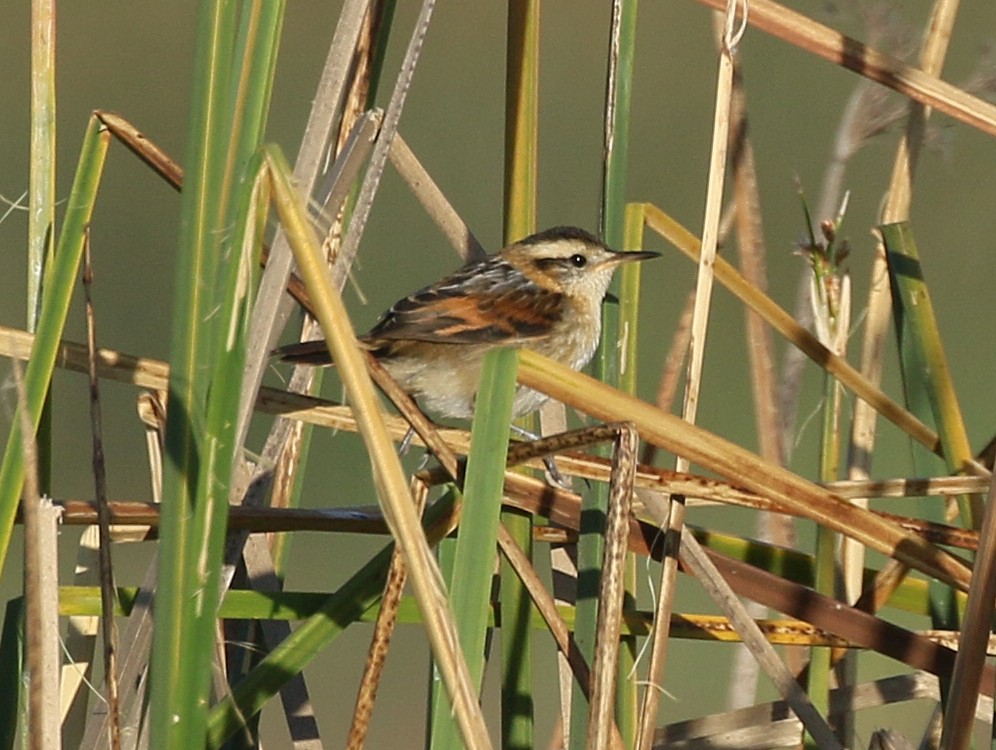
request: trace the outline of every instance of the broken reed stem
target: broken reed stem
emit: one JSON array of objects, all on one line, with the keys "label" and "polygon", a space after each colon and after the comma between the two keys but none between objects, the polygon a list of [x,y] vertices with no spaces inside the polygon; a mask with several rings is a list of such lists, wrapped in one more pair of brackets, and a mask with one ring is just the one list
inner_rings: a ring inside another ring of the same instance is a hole
[{"label": "broken reed stem", "polygon": [[29,417],[25,408],[26,398],[23,376],[19,363],[14,362],[13,372],[18,398],[15,418],[21,420],[25,472],[21,506],[25,524],[24,565],[24,584],[26,604],[26,659],[28,683],[28,739],[30,750],[46,750],[60,745],[59,677],[60,669],[59,649],[56,523],[58,513],[49,501],[43,501],[40,495],[38,477],[38,456]]},{"label": "broken reed stem", "polygon": [[392,144],[390,154],[390,160],[400,176],[409,187],[433,221],[457,252],[464,263],[485,258],[488,254],[459,214],[451,204],[400,134],[396,134]]}]

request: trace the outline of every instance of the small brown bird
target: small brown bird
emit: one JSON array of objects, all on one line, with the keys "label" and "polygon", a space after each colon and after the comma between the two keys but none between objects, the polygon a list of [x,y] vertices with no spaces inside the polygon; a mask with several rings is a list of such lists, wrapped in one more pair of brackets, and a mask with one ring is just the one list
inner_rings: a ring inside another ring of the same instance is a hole
[{"label": "small brown bird", "polygon": [[[601,305],[616,267],[622,263],[658,257],[654,252],[615,252],[589,233],[574,227],[556,227],[528,237],[483,260],[470,263],[449,276],[395,303],[361,339],[403,389],[429,410],[444,417],[471,418],[484,353],[497,346],[518,346],[530,349],[579,371],[589,362],[597,346],[601,329]],[[285,346],[276,351],[283,360],[300,363],[330,364],[330,355],[323,340]],[[516,418],[537,409],[548,397],[520,385],[514,399],[513,414]]]}]

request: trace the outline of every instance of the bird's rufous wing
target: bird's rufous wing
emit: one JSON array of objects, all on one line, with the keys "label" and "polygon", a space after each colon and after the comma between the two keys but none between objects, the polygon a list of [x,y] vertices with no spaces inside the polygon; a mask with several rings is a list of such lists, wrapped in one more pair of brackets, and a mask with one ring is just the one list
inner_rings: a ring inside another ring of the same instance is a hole
[{"label": "bird's rufous wing", "polygon": [[[361,342],[376,351],[393,342],[415,341],[456,344],[515,344],[545,335],[562,317],[564,296],[538,286],[497,255],[487,260],[469,265],[442,280],[395,303],[368,333],[361,337]],[[312,341],[283,346],[274,352],[284,360],[307,364],[328,364],[330,359],[324,341]]]},{"label": "bird's rufous wing", "polygon": [[451,344],[513,343],[538,337],[548,333],[562,315],[564,300],[562,295],[539,287],[503,263],[504,268],[493,268],[462,276],[460,272],[397,302],[363,338],[371,342],[390,340],[408,340]]}]

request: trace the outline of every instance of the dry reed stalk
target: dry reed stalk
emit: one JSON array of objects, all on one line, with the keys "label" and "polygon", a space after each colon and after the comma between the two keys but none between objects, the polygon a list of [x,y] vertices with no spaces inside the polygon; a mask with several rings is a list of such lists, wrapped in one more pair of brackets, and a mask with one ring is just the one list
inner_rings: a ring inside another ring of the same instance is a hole
[{"label": "dry reed stalk", "polygon": [[[828,349],[810,332],[798,324],[794,318],[771,299],[749,284],[738,271],[722,258],[717,258],[715,265],[716,278],[732,293],[763,316],[782,335],[859,397],[866,401],[915,440],[937,454],[942,453],[938,434],[876,386],[870,383],[851,365]],[[690,232],[653,205],[646,205],[647,225],[670,241],[691,259],[697,261],[699,257],[699,242]],[[989,477],[990,471],[977,460],[969,458],[964,462],[963,471]]]},{"label": "dry reed stalk", "polygon": [[[893,89],[928,107],[932,107],[989,135],[996,135],[996,107],[956,87],[887,55],[878,52],[861,43],[771,0],[751,0],[749,19],[750,25],[828,61],[858,73],[875,82]],[[715,9],[723,9],[726,4],[725,0],[698,0],[702,3]]]},{"label": "dry reed stalk", "polygon": [[[490,747],[490,742],[465,660],[457,645],[455,624],[445,592],[445,586],[411,502],[411,497],[397,457],[390,442],[381,410],[365,367],[362,351],[356,339],[333,276],[320,259],[318,249],[310,240],[307,220],[297,203],[286,173],[275,152],[270,154],[276,161],[270,171],[279,214],[287,229],[301,275],[314,299],[324,335],[347,390],[375,473],[375,484],[392,532],[403,552],[433,651],[439,665],[464,741],[472,747]],[[421,37],[417,32],[412,45],[420,43]]]},{"label": "dry reed stalk", "polygon": [[[123,725],[123,735],[132,739],[140,736],[143,722],[147,717],[147,707],[142,698],[145,693],[152,633],[152,601],[156,583],[157,563],[154,556],[136,597],[121,639],[119,684],[123,687],[119,692],[121,711],[127,718]],[[163,389],[140,394],[137,406],[139,417],[145,427],[153,503],[158,505],[162,498],[162,469],[166,413],[166,393]],[[103,747],[103,739],[108,733],[109,714],[92,710],[79,743],[80,750],[96,750]],[[113,519],[115,511],[112,501],[108,508]],[[141,527],[126,525],[123,527],[134,530]]]},{"label": "dry reed stalk", "polygon": [[[750,137],[742,63],[735,61],[731,108],[731,163],[738,255],[742,272],[747,281],[763,292],[767,292],[767,274],[759,189],[752,141]],[[745,332],[756,428],[760,455],[777,465],[784,465],[784,452],[780,429],[781,420],[778,397],[773,335],[759,314],[748,308],[745,312]],[[756,691],[747,687],[756,686],[759,666],[746,648],[738,648],[733,658],[727,704],[731,709],[753,704]],[[757,517],[756,526],[759,539],[788,547],[794,546],[795,534],[791,520],[787,516],[763,513]],[[790,670],[797,673],[801,668],[802,652],[795,649],[786,652]],[[751,602],[747,607],[754,618],[765,616],[766,610]],[[718,44],[722,42],[722,30],[717,21],[715,25]]]},{"label": "dry reed stalk", "polygon": [[[592,682],[591,673],[582,655],[571,638],[570,631],[560,616],[556,603],[541,581],[528,557],[505,527],[499,525],[498,538],[501,551],[525,586],[557,645],[559,654],[564,657],[582,693],[590,699]],[[613,750],[622,750],[623,742],[615,721],[610,717],[607,744]]]},{"label": "dry reed stalk", "polygon": [[[712,141],[701,249],[691,326],[691,336],[682,413],[683,420],[695,424],[712,292],[729,141],[730,110],[734,67],[733,56],[736,43],[733,34],[736,2],[730,2],[726,9],[726,33],[719,56]],[[659,580],[658,622],[651,640],[647,680],[638,720],[637,747],[646,750],[650,747],[659,706],[658,688],[663,676],[677,573],[677,554],[669,554],[663,562]],[[677,542],[684,522],[685,500],[679,496],[672,496],[666,516],[660,519],[663,534]],[[690,463],[679,454],[676,464],[677,471],[686,471]]]},{"label": "dry reed stalk", "polygon": [[620,643],[621,621],[625,590],[624,574],[628,547],[628,529],[639,438],[631,424],[616,425],[612,461],[613,469],[610,478],[608,514],[605,523],[605,543],[604,561],[600,583],[598,610],[586,746],[587,750],[598,750],[608,745],[613,728]]},{"label": "dry reed stalk", "polygon": [[[965,476],[864,480],[843,480],[822,486],[843,498],[870,497],[896,498],[929,495],[946,496],[987,491],[989,477]],[[752,507],[772,507],[756,493],[718,480],[641,465],[637,474],[637,487],[684,495],[710,502],[729,502]],[[262,388],[257,406],[261,413],[278,414],[333,429],[355,432],[358,426],[347,407],[325,399],[308,397],[273,388]],[[110,349],[101,349],[96,352],[99,377],[154,389],[166,388],[168,380],[168,366],[160,360],[133,356]],[[567,453],[558,458],[569,474],[599,481],[608,481],[610,463],[597,457]],[[0,356],[27,359],[34,338],[27,332],[0,326]],[[64,341],[58,356],[58,365],[71,371],[86,372],[86,348],[78,344]],[[513,443],[508,454],[514,463],[531,461],[530,466],[542,468],[533,458],[552,448],[543,441],[532,441],[529,445]],[[424,421],[454,452],[466,453],[468,438],[466,431],[449,428],[441,428]],[[387,416],[387,423],[394,440],[400,440],[408,430],[405,419]],[[569,449],[572,444],[563,444],[561,436],[557,450]],[[125,518],[116,518],[116,524],[127,523]],[[425,442],[421,432],[417,440]]]},{"label": "dry reed stalk", "polygon": [[392,164],[431,218],[450,243],[457,251],[462,261],[467,262],[483,259],[487,253],[467,225],[446,198],[444,194],[418,159],[405,140],[398,133],[391,144],[390,159]]},{"label": "dry reed stalk", "polygon": [[644,402],[525,349],[520,352],[519,383],[536,389],[603,420],[632,421],[643,438],[720,474],[735,477],[747,487],[768,496],[781,507],[794,510],[833,530],[862,540],[866,545],[909,563],[929,574],[967,591],[970,574],[965,563],[885,521],[854,507],[803,478],[769,463],[743,448],[652,407]]},{"label": "dry reed stalk", "polygon": [[[231,530],[273,534],[294,531],[308,531],[354,533],[383,533],[386,529],[381,514],[369,506],[336,509],[280,509],[245,506],[231,506],[228,513],[228,525]],[[980,532],[926,521],[919,518],[876,511],[876,515],[933,543],[974,551],[979,545]],[[154,504],[138,501],[110,501],[109,515],[115,523],[126,523],[145,539],[154,536],[160,522],[159,508]],[[90,525],[96,522],[97,513],[95,503],[83,500],[62,500],[54,501],[63,514],[61,523],[66,526]],[[731,502],[724,497],[724,503],[741,507],[772,511],[777,510],[775,505],[755,494],[752,501]],[[537,528],[533,533],[550,542],[566,542],[573,538],[564,530]],[[438,471],[419,472],[417,478],[431,486],[453,480],[448,472],[443,478]],[[669,491],[642,495],[658,503],[660,497],[682,488],[676,483]],[[543,489],[537,486],[531,507],[540,507]],[[900,579],[879,593],[888,599]],[[886,580],[891,576],[887,565],[879,574]],[[871,611],[863,602],[868,590],[855,606]],[[605,477],[590,477],[595,481],[603,481]]]},{"label": "dry reed stalk", "polygon": [[691,570],[700,583],[729,618],[749,649],[820,748],[828,750],[843,750],[833,732],[813,706],[809,698],[784,664],[722,575],[687,528],[683,528],[680,552],[682,565]]}]

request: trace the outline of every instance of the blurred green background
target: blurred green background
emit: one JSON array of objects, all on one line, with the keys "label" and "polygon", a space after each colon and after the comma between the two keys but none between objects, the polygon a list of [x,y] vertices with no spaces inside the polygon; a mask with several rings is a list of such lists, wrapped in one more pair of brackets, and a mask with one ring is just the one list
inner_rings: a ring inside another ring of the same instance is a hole
[{"label": "blurred green background", "polygon": [[[996,430],[996,404],[991,388],[996,367],[993,239],[996,216],[992,174],[996,142],[945,117],[934,117],[938,147],[922,155],[911,218],[973,447],[980,448]],[[502,3],[439,3],[399,130],[487,249],[498,249],[501,227],[506,9]],[[181,161],[183,156],[196,3],[180,0],[169,3],[63,3],[58,10],[59,197],[66,197],[90,110],[116,110]],[[628,198],[656,204],[700,233],[711,132],[716,64],[710,10],[688,2],[645,2],[640,5]],[[859,78],[750,29],[741,46],[760,185],[771,295],[791,310],[803,261],[792,253],[805,228],[794,181],[798,175],[814,207],[839,117]],[[99,345],[139,355],[166,359],[179,202],[177,195],[118,145],[113,145],[92,229]],[[608,3],[546,2],[542,13],[538,225],[575,224],[597,231]],[[353,275],[369,301],[365,306],[351,289],[346,297],[361,331],[393,300],[457,267],[455,255],[389,167]],[[288,6],[267,137],[294,155],[338,14],[338,3],[295,1]],[[719,290],[713,308],[699,423],[752,449],[756,447],[740,304]],[[29,18],[27,3],[7,3],[0,31],[0,195],[15,203],[28,186]],[[844,184],[852,195],[844,232],[850,238],[855,310],[852,358],[856,362],[876,215],[888,180],[897,136],[894,130],[876,139],[853,160]],[[644,268],[640,394],[650,400],[678,310],[694,281],[691,263],[650,235],[646,243],[666,256]],[[369,747],[392,747],[399,731],[419,731],[426,685],[426,651],[418,629],[402,626],[396,636]],[[56,379],[54,495],[59,498],[93,496],[85,378],[61,373]],[[149,496],[144,441],[130,387],[107,382],[102,390],[110,497],[146,500]],[[725,695],[727,646],[690,643],[672,650],[668,663],[669,700],[661,716],[669,721],[720,709]],[[307,673],[324,733],[333,743],[344,733],[369,633],[364,627],[350,629]],[[367,481],[350,467],[366,465],[356,436],[316,434],[304,502],[312,507],[374,502]],[[288,588],[329,590],[353,571],[361,553],[379,546],[379,541],[312,535],[294,538]],[[14,209],[0,223],[0,323],[24,326],[26,213]],[[972,75],[987,51],[996,18],[996,6],[977,2],[962,10],[943,77],[957,84]],[[909,473],[909,446],[890,425],[881,424],[875,476]],[[380,96],[385,103],[419,6],[400,2]],[[751,515],[726,510],[692,511],[690,522],[748,531]],[[811,477],[815,464],[816,425],[800,427],[793,468]],[[147,549],[115,550],[120,584],[138,584]],[[810,366],[799,420],[818,408],[823,376]],[[867,34],[852,10],[820,18],[861,39]],[[71,576],[76,530],[64,531],[63,580]],[[693,587],[685,586],[679,608],[711,611]],[[10,565],[0,587],[3,600],[21,589],[17,568]],[[67,328],[75,340],[85,339],[79,302]],[[889,361],[885,388],[900,399],[896,367]],[[554,675],[545,641],[536,673]],[[0,417],[7,430],[12,390],[5,387]],[[876,722],[904,728],[910,714],[892,722],[888,714]],[[264,722],[279,738],[279,716]],[[337,398],[338,387],[330,376],[326,393]]]}]

